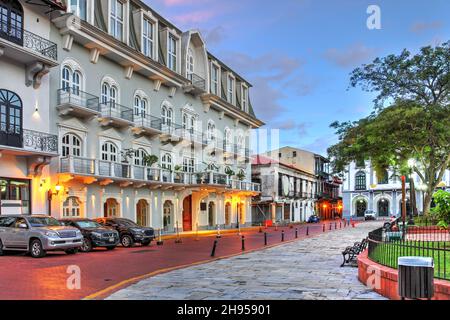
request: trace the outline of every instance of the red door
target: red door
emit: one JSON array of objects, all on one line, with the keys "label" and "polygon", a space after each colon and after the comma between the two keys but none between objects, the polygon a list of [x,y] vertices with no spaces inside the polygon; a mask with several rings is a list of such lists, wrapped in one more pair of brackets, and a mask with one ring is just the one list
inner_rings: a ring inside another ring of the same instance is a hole
[{"label": "red door", "polygon": [[192,196],[187,196],[183,201],[183,231],[192,231]]}]

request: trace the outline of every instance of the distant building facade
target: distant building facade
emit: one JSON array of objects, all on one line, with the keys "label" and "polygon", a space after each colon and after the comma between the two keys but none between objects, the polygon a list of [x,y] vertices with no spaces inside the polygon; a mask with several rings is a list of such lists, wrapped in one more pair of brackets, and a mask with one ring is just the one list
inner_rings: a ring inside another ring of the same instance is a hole
[{"label": "distant building facade", "polygon": [[300,222],[307,221],[308,218],[315,213],[315,200],[316,178],[314,174],[299,169],[291,165],[275,159],[272,159],[263,155],[257,155],[252,162],[252,181],[261,185],[261,194],[253,199],[252,210],[252,222],[255,224],[264,223],[268,220],[279,223]]}]

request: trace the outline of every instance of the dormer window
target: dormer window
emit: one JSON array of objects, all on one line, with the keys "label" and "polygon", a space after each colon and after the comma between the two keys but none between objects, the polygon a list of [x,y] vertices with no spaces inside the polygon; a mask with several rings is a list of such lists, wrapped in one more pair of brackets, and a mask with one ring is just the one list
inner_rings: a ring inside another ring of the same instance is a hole
[{"label": "dormer window", "polygon": [[172,35],[169,35],[168,40],[168,68],[176,72],[177,70],[177,42],[176,38]]},{"label": "dormer window", "polygon": [[187,67],[187,77],[191,82],[193,81],[194,67],[194,56],[193,52],[191,48],[188,49],[186,65]]},{"label": "dormer window", "polygon": [[248,109],[248,88],[246,86],[242,86],[242,109],[243,111],[247,111]]},{"label": "dormer window", "polygon": [[149,20],[144,18],[143,20],[142,39],[142,53],[148,57],[153,58],[154,46],[154,24]]},{"label": "dormer window", "polygon": [[211,69],[211,93],[217,95],[218,95],[219,88],[218,90],[219,81],[219,67],[214,64],[212,64]]},{"label": "dormer window", "polygon": [[69,12],[73,13],[74,14],[83,20],[86,20],[87,18],[87,3],[86,5],[87,0],[70,0]]},{"label": "dormer window", "polygon": [[110,34],[117,39],[121,41],[123,41],[124,29],[124,5],[121,1],[117,0],[111,0],[110,24]]},{"label": "dormer window", "polygon": [[234,98],[235,82],[234,77],[230,75],[228,75],[227,80],[227,100],[229,103],[234,104]]}]

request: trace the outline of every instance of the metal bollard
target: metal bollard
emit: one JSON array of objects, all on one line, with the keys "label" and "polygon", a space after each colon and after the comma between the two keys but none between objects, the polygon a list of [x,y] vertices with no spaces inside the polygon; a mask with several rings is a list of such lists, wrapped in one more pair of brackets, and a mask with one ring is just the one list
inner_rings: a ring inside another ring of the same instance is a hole
[{"label": "metal bollard", "polygon": [[218,225],[217,223],[217,232],[216,237],[217,239],[221,238],[220,227],[219,223]]},{"label": "metal bollard", "polygon": [[340,229],[342,229],[342,222],[340,222]]},{"label": "metal bollard", "polygon": [[242,236],[242,251],[245,251],[245,236]]},{"label": "metal bollard", "polygon": [[332,229],[332,224],[330,222],[329,227],[330,232]]},{"label": "metal bollard", "polygon": [[264,244],[266,247],[268,242],[267,241],[267,232],[264,232]]},{"label": "metal bollard", "polygon": [[335,222],[335,230],[337,230],[337,222]]},{"label": "metal bollard", "polygon": [[295,228],[295,238],[298,238],[298,230],[299,229]]},{"label": "metal bollard", "polygon": [[178,244],[182,243],[182,241],[179,234],[178,221],[176,221],[176,229],[177,239],[176,237],[175,243]]},{"label": "metal bollard", "polygon": [[284,230],[282,230],[281,237],[281,241],[284,242],[285,235]]},{"label": "metal bollard", "polygon": [[162,237],[162,233],[161,229],[158,230],[159,234],[157,244],[159,246],[163,245]]},{"label": "metal bollard", "polygon": [[323,224],[323,232],[325,232],[325,224]]},{"label": "metal bollard", "polygon": [[306,236],[309,236],[309,226],[307,226],[306,231]]},{"label": "metal bollard", "polygon": [[215,240],[213,246],[211,254],[211,257],[214,257],[215,255],[216,248],[217,246],[218,240]]}]

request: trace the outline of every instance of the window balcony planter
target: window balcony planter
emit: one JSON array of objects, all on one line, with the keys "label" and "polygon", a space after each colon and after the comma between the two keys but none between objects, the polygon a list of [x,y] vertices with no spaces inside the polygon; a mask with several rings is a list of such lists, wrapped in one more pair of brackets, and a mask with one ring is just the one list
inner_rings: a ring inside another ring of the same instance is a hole
[{"label": "window balcony planter", "polygon": [[93,116],[98,116],[101,114],[100,109],[100,105],[98,97],[82,91],[75,88],[64,88],[58,90],[57,95],[57,109],[61,115],[72,115],[77,117],[86,118]]},{"label": "window balcony planter", "polygon": [[101,115],[100,122],[102,126],[112,126],[121,128],[131,126],[133,125],[133,110],[130,108],[121,105],[113,101],[109,101],[100,105],[101,111]]},{"label": "window balcony planter", "polygon": [[143,134],[149,136],[154,136],[162,133],[162,120],[159,118],[147,114],[145,115],[134,115],[134,126],[132,130],[136,135],[140,135]]}]

